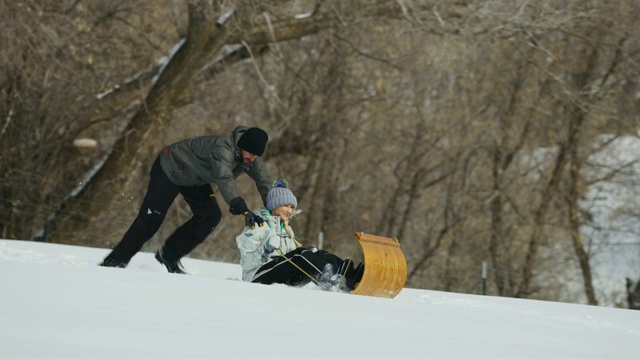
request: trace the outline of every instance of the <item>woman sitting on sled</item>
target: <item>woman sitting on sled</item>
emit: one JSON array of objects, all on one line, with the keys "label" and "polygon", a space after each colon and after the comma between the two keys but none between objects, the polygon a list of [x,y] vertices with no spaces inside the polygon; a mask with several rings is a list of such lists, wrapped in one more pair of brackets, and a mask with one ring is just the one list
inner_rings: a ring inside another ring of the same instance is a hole
[{"label": "woman sitting on sled", "polygon": [[297,213],[297,199],[289,189],[286,180],[277,179],[268,194],[266,207],[254,212],[265,220],[264,226],[252,228],[246,227],[236,238],[236,242],[241,254],[240,264],[243,270],[243,281],[266,284],[280,283],[292,286],[303,286],[312,281],[324,289],[348,292],[352,291],[357,283],[361,280],[365,267],[360,263],[356,268],[350,259],[342,259],[331,253],[311,247],[303,247],[296,239],[293,231],[289,224],[289,220]]}]

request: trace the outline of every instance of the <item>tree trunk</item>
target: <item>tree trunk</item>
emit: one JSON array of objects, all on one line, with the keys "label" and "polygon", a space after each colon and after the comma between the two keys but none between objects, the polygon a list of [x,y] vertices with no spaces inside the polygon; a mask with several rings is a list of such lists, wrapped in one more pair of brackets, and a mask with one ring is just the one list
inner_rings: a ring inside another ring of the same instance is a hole
[{"label": "tree trunk", "polygon": [[580,161],[578,160],[577,147],[570,148],[570,182],[568,211],[569,211],[570,230],[573,247],[579,262],[582,271],[585,294],[590,305],[598,305],[592,278],[591,268],[589,262],[589,256],[585,250],[580,231],[579,230],[582,223],[579,216],[579,206],[578,202],[580,193],[579,186]]},{"label": "tree trunk", "polygon": [[[531,285],[533,277],[533,269],[545,222],[546,217],[550,203],[556,193],[562,176],[562,172],[567,162],[568,153],[573,152],[578,145],[579,136],[578,138],[579,131],[586,117],[586,110],[579,105],[581,98],[577,97],[568,103],[569,110],[565,112],[569,122],[566,141],[560,145],[554,169],[544,192],[543,191],[542,199],[535,216],[534,230],[530,239],[528,250],[523,268],[522,280],[519,288],[516,297],[526,297],[531,291]],[[597,56],[596,51],[592,50],[586,60],[586,68],[577,79],[573,90],[577,93],[583,89],[587,83],[587,80],[593,71],[594,63]]]},{"label": "tree trunk", "polygon": [[562,172],[566,164],[566,147],[571,145],[565,144],[560,144],[554,167],[546,186],[542,193],[542,198],[534,217],[534,228],[530,238],[525,260],[522,269],[522,275],[520,285],[514,297],[527,297],[531,292],[531,286],[533,278],[533,271],[544,228],[549,206],[557,191],[562,176]]}]

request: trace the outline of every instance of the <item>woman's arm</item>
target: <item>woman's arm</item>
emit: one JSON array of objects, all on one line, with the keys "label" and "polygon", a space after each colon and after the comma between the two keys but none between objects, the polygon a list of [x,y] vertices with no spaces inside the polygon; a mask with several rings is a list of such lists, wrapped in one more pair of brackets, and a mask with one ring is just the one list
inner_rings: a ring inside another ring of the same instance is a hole
[{"label": "woman's arm", "polygon": [[254,229],[243,229],[242,233],[236,237],[236,242],[241,254],[240,264],[244,270],[249,270],[258,268],[267,262],[272,252],[268,250],[265,244],[271,235],[271,230],[266,226],[261,227],[257,227]]}]

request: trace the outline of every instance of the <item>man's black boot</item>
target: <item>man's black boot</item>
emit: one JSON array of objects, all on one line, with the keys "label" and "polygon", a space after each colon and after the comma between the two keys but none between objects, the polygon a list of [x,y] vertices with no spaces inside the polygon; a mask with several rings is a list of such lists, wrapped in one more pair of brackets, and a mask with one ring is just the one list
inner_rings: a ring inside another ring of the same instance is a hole
[{"label": "man's black boot", "polygon": [[156,260],[165,266],[170,273],[187,274],[182,265],[179,259],[174,260],[164,254],[164,248],[161,248],[155,255]]},{"label": "man's black boot", "polygon": [[127,263],[129,262],[116,259],[110,256],[107,256],[99,266],[108,267],[113,267],[124,268],[129,264]]}]

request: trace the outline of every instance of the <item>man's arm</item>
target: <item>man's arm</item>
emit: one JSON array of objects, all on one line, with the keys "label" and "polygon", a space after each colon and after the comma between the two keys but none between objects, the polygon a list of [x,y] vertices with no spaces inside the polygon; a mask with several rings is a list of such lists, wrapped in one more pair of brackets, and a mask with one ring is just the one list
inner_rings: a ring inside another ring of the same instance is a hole
[{"label": "man's arm", "polygon": [[216,159],[211,161],[211,168],[213,172],[210,180],[216,184],[225,202],[230,206],[232,200],[239,197],[234,175],[232,169],[227,161]]},{"label": "man's arm", "polygon": [[266,206],[266,202],[267,196],[271,187],[273,180],[267,168],[265,163],[262,158],[257,158],[253,163],[252,168],[246,173],[255,181],[256,187],[262,198],[264,206]]}]

